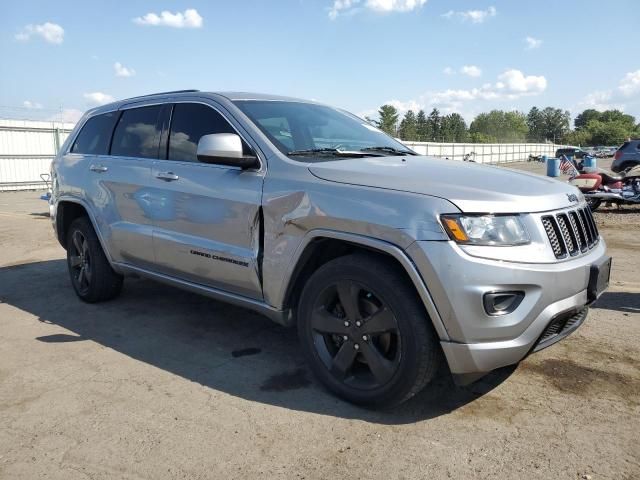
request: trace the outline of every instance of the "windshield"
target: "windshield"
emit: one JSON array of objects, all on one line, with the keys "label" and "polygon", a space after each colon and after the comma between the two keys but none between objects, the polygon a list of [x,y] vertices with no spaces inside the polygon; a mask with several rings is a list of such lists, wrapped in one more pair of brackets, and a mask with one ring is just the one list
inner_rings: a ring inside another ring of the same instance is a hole
[{"label": "windshield", "polygon": [[415,154],[411,150],[365,121],[345,112],[330,107],[308,103],[281,101],[242,100],[234,102],[272,142],[280,151],[294,159],[303,158],[305,162],[338,159],[345,156],[370,156]]}]

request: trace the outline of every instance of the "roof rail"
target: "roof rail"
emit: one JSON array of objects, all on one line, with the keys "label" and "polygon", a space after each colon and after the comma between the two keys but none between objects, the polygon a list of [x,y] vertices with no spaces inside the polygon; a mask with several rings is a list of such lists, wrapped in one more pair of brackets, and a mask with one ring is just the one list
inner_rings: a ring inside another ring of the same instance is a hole
[{"label": "roof rail", "polygon": [[143,98],[152,96],[161,95],[180,93],[189,93],[198,92],[201,90],[195,89],[186,89],[184,90],[176,90],[172,91],[160,92],[149,94],[133,97],[126,99],[126,101],[130,100]]}]

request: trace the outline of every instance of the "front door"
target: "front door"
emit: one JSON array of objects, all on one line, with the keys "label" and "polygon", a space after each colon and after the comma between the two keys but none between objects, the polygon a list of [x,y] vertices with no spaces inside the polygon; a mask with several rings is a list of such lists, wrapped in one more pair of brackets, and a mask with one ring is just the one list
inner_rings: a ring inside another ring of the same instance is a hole
[{"label": "front door", "polygon": [[238,133],[213,106],[200,103],[176,103],[167,118],[170,122],[165,142],[166,152],[161,151],[160,160],[153,163],[152,174],[155,201],[163,207],[154,216],[154,229],[153,240],[157,269],[163,273],[189,281],[254,298],[262,298],[259,267],[260,229],[260,210],[264,170],[250,171],[227,166],[201,163],[197,160],[196,149],[201,136],[213,133]]}]

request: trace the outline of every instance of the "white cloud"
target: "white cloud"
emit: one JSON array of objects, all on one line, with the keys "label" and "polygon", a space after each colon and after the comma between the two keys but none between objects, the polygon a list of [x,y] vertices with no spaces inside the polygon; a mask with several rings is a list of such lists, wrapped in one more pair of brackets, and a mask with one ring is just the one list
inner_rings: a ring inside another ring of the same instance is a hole
[{"label": "white cloud", "polygon": [[448,66],[443,69],[443,73],[447,75],[451,75],[455,74],[455,73],[454,69]]},{"label": "white cloud", "polygon": [[114,67],[115,75],[119,77],[130,77],[135,75],[136,73],[134,69],[126,67],[119,62],[115,62]]},{"label": "white cloud", "polygon": [[526,47],[527,50],[531,50],[536,49],[540,47],[542,43],[542,40],[529,36],[528,35],[525,39]]},{"label": "white cloud", "polygon": [[39,36],[47,42],[54,44],[59,44],[63,43],[64,37],[64,30],[60,25],[50,22],[46,22],[42,24],[30,24],[25,26],[19,33],[15,35],[15,39],[21,41],[28,41],[34,36]]},{"label": "white cloud", "polygon": [[460,73],[467,75],[471,77],[477,77],[481,76],[482,72],[480,68],[474,65],[465,65],[460,69]]},{"label": "white cloud", "polygon": [[421,95],[416,99],[411,99],[403,101],[395,99],[384,102],[395,107],[402,113],[410,109],[416,111],[422,109],[428,112],[433,108],[437,108],[444,114],[455,112],[460,113],[467,119],[473,118],[472,113],[476,111],[470,103],[478,101],[503,100],[510,100],[542,93],[547,88],[547,82],[544,76],[525,75],[521,71],[510,69],[499,75],[495,83],[487,82],[478,87],[469,89],[450,89],[439,91],[430,91]]},{"label": "white cloud", "polygon": [[633,72],[628,72],[622,80],[621,80],[618,88],[621,93],[626,96],[630,96],[636,93],[640,93],[640,69]]},{"label": "white cloud", "polygon": [[361,8],[365,8],[379,13],[400,12],[409,12],[421,8],[428,0],[334,0],[328,15],[330,19],[334,20],[340,15],[344,15],[356,13]]},{"label": "white cloud", "polygon": [[23,100],[23,107],[29,109],[41,109],[43,108],[42,104],[35,102],[33,102],[29,100],[25,100],[24,102]]},{"label": "white cloud", "polygon": [[168,11],[162,11],[159,15],[152,12],[140,17],[133,18],[134,23],[139,25],[160,26],[166,26],[176,28],[201,28],[203,24],[203,19],[197,11],[196,9],[187,9],[183,12],[172,13]]},{"label": "white cloud", "polygon": [[485,22],[489,18],[496,16],[497,10],[492,5],[485,10],[476,10],[458,11],[450,10],[444,14],[442,16],[448,19],[451,19],[455,17],[460,19],[464,21],[469,21],[472,23],[477,24]]},{"label": "white cloud", "polygon": [[635,71],[626,73],[619,83],[617,88],[595,91],[588,94],[577,104],[579,109],[592,108],[601,111],[613,109],[624,111],[632,110],[637,115],[640,111],[640,69]]},{"label": "white cloud", "polygon": [[496,84],[497,89],[503,89],[511,94],[528,95],[540,93],[546,89],[547,83],[545,76],[525,76],[520,70],[511,69],[506,71],[497,78],[501,81]]},{"label": "white cloud", "polygon": [[90,93],[84,93],[83,96],[88,102],[89,104],[97,106],[106,104],[115,100],[111,95],[106,94],[102,92],[92,92]]}]

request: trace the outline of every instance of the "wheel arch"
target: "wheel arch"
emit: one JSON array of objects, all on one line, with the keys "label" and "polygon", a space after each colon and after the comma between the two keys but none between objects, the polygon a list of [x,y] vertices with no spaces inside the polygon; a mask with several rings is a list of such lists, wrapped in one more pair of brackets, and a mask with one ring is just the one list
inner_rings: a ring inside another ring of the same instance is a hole
[{"label": "wheel arch", "polygon": [[425,283],[414,264],[403,250],[394,244],[362,235],[325,230],[312,230],[306,234],[296,252],[289,266],[288,273],[285,277],[288,281],[284,288],[281,303],[284,309],[294,311],[297,300],[307,279],[322,265],[331,260],[347,254],[363,251],[387,257],[391,261],[408,277],[422,302],[440,339],[445,340],[449,339],[448,335],[441,318]]},{"label": "wheel arch", "polygon": [[56,205],[55,228],[57,238],[62,247],[66,250],[67,241],[66,236],[69,228],[74,220],[81,217],[87,217],[92,225],[107,259],[109,263],[113,265],[108,249],[106,248],[104,240],[98,227],[94,216],[86,204],[81,199],[64,197],[57,200]]}]

